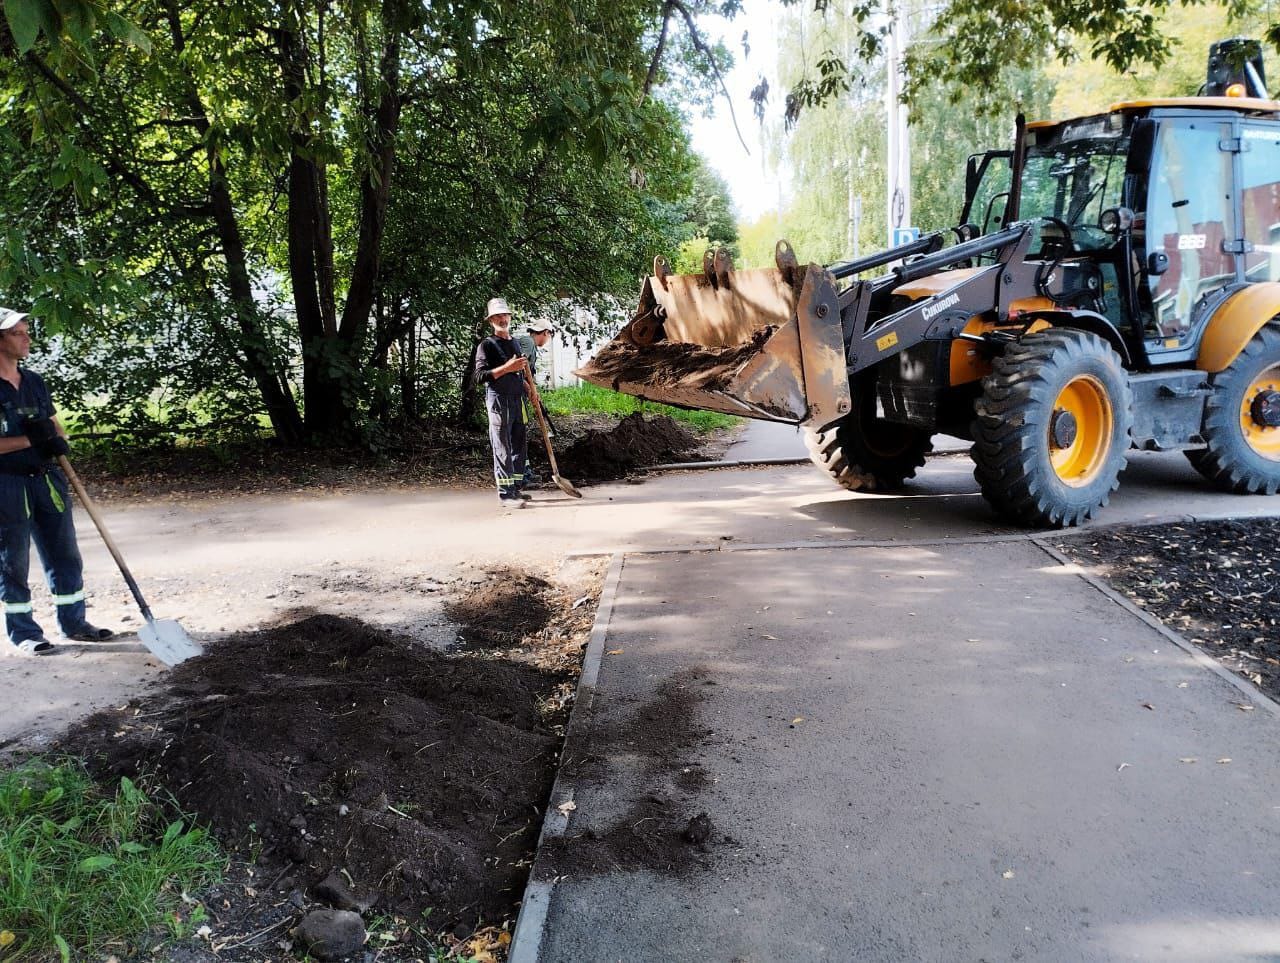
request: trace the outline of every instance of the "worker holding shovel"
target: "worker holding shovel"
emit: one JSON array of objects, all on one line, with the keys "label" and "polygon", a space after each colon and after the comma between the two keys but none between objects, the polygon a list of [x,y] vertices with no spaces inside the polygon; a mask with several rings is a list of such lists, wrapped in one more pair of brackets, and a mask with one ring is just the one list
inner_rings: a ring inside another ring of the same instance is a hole
[{"label": "worker holding shovel", "polygon": [[26,314],[0,307],[0,592],[3,596],[7,632],[18,653],[25,655],[45,655],[54,650],[34,619],[28,582],[30,545],[34,539],[55,604],[60,630],[70,640],[97,642],[113,638],[113,631],[92,626],[87,620],[81,557],[77,546],[68,481],[55,461],[69,452],[48,390],[41,376],[18,366],[29,354],[31,341]]},{"label": "worker holding shovel", "polygon": [[511,310],[503,298],[492,298],[487,305],[487,319],[494,333],[482,341],[475,355],[476,382],[485,386],[486,402],[494,464],[495,479],[501,504],[506,510],[521,509],[529,496],[523,492],[526,456],[527,432],[524,414],[526,396],[525,375],[529,365],[510,332]]}]

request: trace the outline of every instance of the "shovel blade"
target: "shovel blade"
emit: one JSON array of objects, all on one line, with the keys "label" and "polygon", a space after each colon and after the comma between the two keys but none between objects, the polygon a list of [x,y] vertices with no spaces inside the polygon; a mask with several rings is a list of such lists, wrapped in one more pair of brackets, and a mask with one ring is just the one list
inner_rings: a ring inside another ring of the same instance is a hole
[{"label": "shovel blade", "polygon": [[192,639],[176,620],[155,620],[148,622],[139,629],[138,634],[140,640],[148,650],[168,666],[174,666],[189,658],[202,654],[203,648]]},{"label": "shovel blade", "polygon": [[572,482],[555,473],[553,479],[556,485],[565,493],[576,498],[583,498],[582,493],[574,486]]}]

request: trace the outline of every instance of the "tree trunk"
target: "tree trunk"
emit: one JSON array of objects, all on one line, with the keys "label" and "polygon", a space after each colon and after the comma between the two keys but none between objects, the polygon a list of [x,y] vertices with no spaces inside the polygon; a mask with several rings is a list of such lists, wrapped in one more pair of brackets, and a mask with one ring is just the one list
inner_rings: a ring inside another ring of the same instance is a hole
[{"label": "tree trunk", "polygon": [[[216,143],[210,141],[207,150],[209,170],[209,196],[214,220],[227,270],[228,285],[235,318],[242,337],[238,347],[261,395],[277,439],[290,446],[299,445],[303,439],[303,425],[297,406],[286,380],[273,362],[267,337],[253,293],[245,246],[236,216],[224,165],[218,154]],[[195,120],[196,129],[208,141],[211,127],[205,107],[193,78],[189,74],[184,77],[186,84],[184,96]],[[178,6],[170,0],[164,7],[175,52],[181,55],[186,46]]]}]

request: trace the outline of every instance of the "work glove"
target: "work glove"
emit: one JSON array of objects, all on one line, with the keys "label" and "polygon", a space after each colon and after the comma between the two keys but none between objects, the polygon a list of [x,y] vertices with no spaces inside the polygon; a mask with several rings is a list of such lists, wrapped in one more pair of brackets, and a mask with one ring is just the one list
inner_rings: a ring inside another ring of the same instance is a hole
[{"label": "work glove", "polygon": [[69,455],[70,450],[66,440],[58,432],[52,418],[28,418],[25,423],[25,432],[32,446],[42,457],[52,460],[59,456]]}]

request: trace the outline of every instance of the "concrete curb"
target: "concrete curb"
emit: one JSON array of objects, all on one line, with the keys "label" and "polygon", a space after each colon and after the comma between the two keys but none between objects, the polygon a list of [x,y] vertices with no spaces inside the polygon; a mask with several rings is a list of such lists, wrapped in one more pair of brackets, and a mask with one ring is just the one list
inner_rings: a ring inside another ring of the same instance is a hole
[{"label": "concrete curb", "polygon": [[[537,857],[547,840],[563,836],[568,824],[568,815],[560,812],[558,806],[573,800],[576,788],[572,779],[564,773],[562,748],[561,762],[544,815],[544,819],[507,959],[509,963],[538,963],[554,882],[536,879]],[[614,552],[606,574],[590,637],[584,654],[583,665],[563,745],[567,748],[576,731],[584,724],[580,721],[593,705],[601,661],[625,560],[625,552]]]},{"label": "concrete curb", "polygon": [[[812,459],[806,456],[780,458],[683,462],[646,466],[640,470],[647,473],[665,471],[690,471],[716,469],[761,467],[812,464]],[[968,454],[969,448],[945,448],[929,452],[927,457],[932,458]]]}]

